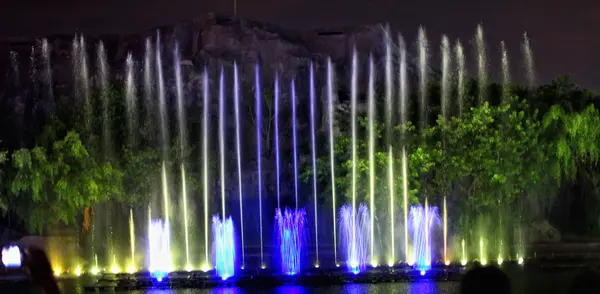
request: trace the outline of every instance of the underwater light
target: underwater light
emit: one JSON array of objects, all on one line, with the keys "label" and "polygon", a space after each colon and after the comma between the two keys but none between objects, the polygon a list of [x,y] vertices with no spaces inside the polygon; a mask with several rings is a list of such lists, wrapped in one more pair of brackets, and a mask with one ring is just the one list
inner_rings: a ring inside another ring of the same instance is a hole
[{"label": "underwater light", "polygon": [[186,269],[187,272],[191,272],[193,269],[191,265],[186,265],[185,269]]},{"label": "underwater light", "polygon": [[379,265],[378,264],[376,261],[372,261],[371,264],[372,267],[375,268]]},{"label": "underwater light", "polygon": [[498,265],[502,265],[503,261],[503,260],[500,256],[497,261]]},{"label": "underwater light", "polygon": [[92,268],[91,272],[93,275],[97,275],[99,273],[99,269],[97,267],[93,267],[95,268]]},{"label": "underwater light", "polygon": [[120,268],[116,265],[113,265],[111,268],[111,272],[114,274],[116,274],[120,272]]},{"label": "underwater light", "polygon": [[481,261],[481,265],[485,266],[487,264],[487,260],[483,259]]},{"label": "underwater light", "polygon": [[464,260],[461,260],[461,265],[464,266],[467,264],[467,260],[466,259],[462,259]]},{"label": "underwater light", "polygon": [[61,275],[61,270],[60,268],[56,268],[54,271],[54,275],[57,277]]},{"label": "underwater light", "polygon": [[264,265],[261,265],[261,269],[266,269],[266,265],[262,264]]},{"label": "underwater light", "polygon": [[446,266],[449,266],[450,265],[450,261],[448,260],[446,260],[445,263]]},{"label": "underwater light", "polygon": [[426,272],[425,270],[421,270],[420,273],[421,276],[423,276],[427,273]]},{"label": "underwater light", "polygon": [[201,267],[201,271],[206,272],[207,272],[211,269],[210,268],[208,264],[203,264]]},{"label": "underwater light", "polygon": [[82,271],[81,267],[77,267],[74,272],[76,276],[80,276],[82,272]]},{"label": "underwater light", "polygon": [[133,274],[135,271],[135,267],[132,265],[131,264],[128,268],[128,273]]},{"label": "underwater light", "polygon": [[336,263],[336,267],[340,267],[340,264],[338,263]]},{"label": "underwater light", "polygon": [[519,257],[518,260],[518,264],[521,265],[522,265],[524,261],[523,258],[524,257]]},{"label": "underwater light", "polygon": [[394,265],[393,261],[388,261],[387,265],[389,266],[387,267],[393,267]]},{"label": "underwater light", "polygon": [[319,263],[315,264],[314,268],[315,266],[315,268],[319,268],[319,264],[317,264]]}]

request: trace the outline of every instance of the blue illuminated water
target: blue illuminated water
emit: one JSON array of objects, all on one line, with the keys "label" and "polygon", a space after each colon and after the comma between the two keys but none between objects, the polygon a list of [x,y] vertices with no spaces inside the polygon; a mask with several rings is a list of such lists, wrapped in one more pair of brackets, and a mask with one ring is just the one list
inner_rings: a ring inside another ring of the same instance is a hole
[{"label": "blue illuminated water", "polygon": [[235,248],[234,227],[232,219],[230,216],[224,219],[217,215],[214,215],[212,221],[213,243],[213,254],[215,269],[218,276],[225,280],[235,274]]},{"label": "blue illuminated water", "polygon": [[285,208],[282,213],[281,209],[276,209],[275,218],[275,227],[276,241],[275,248],[276,248],[282,273],[288,275],[294,275],[300,272],[302,263],[303,250],[306,245],[306,223],[307,221],[305,209],[292,210],[289,208]]},{"label": "blue illuminated water", "polygon": [[432,229],[436,226],[440,226],[440,220],[437,207],[412,206],[409,211],[409,228],[412,244],[414,262],[417,269],[421,271],[421,275],[424,275],[426,271],[430,269],[433,258],[432,245]]},{"label": "blue illuminated water", "polygon": [[345,205],[340,208],[339,213],[339,219],[340,249],[345,258],[347,269],[355,274],[365,270],[367,264],[369,259],[370,225],[370,215],[366,205],[360,204],[356,213],[351,206]]}]

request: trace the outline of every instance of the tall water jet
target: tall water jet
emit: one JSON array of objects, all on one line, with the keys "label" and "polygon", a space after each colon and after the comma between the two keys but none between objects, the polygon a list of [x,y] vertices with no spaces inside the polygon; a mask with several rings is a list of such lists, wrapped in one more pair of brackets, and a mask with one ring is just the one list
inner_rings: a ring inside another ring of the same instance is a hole
[{"label": "tall water jet", "polygon": [[511,92],[509,62],[506,46],[504,41],[501,41],[501,59],[502,81],[502,98],[503,102],[508,102],[509,98],[510,100]]},{"label": "tall water jet", "polygon": [[535,69],[534,64],[533,54],[530,42],[526,31],[523,35],[523,39],[522,50],[526,71],[526,76],[529,87],[531,88],[535,85],[536,81]]},{"label": "tall water jet", "polygon": [[262,95],[260,79],[260,69],[258,63],[255,66],[255,98],[256,132],[256,143],[257,161],[258,183],[259,209],[259,220],[260,242],[260,253],[261,267],[265,267],[264,260],[263,235],[262,212],[262,138],[261,134],[262,130]]},{"label": "tall water jet", "polygon": [[137,94],[135,80],[135,72],[134,61],[131,53],[128,53],[126,61],[126,75],[125,88],[126,110],[127,114],[128,134],[128,143],[132,149],[136,145],[137,139],[136,139],[138,119],[137,104]]},{"label": "tall water jet", "polygon": [[368,209],[366,205],[360,204],[358,211],[347,205],[343,205],[340,209],[339,216],[340,244],[345,255],[347,269],[355,274],[364,271],[369,260],[370,228],[370,221],[371,217]]},{"label": "tall water jet", "polygon": [[209,253],[209,244],[208,240],[209,224],[209,213],[208,198],[209,194],[208,187],[208,142],[209,138],[208,129],[210,103],[209,96],[209,87],[208,72],[206,68],[204,68],[203,77],[203,101],[202,146],[202,160],[203,170],[202,174],[203,178],[203,195],[204,217],[204,240],[205,258],[203,266],[202,265],[203,270],[208,270],[210,262]]},{"label": "tall water jet", "polygon": [[[176,43],[173,54],[174,58],[177,105],[179,136],[179,148],[182,161],[187,146],[187,135],[185,117],[185,110],[183,88],[181,72],[181,60],[178,43]],[[180,165],[181,179],[181,198],[183,209],[183,216],[185,251],[186,263],[185,267],[189,272],[191,269],[189,243],[189,233],[187,193],[186,172],[184,161],[183,160]]]},{"label": "tall water jet", "polygon": [[129,213],[129,225],[130,245],[130,252],[131,256],[130,257],[131,259],[130,264],[128,270],[131,273],[135,271],[135,230],[133,210],[134,209],[130,208]]},{"label": "tall water jet", "polygon": [[276,190],[277,204],[277,208],[281,209],[280,196],[281,191],[280,184],[280,159],[279,126],[279,105],[280,101],[279,78],[277,72],[275,76],[274,87],[274,116],[275,139],[275,144],[276,178]]},{"label": "tall water jet", "polygon": [[217,274],[224,281],[235,274],[235,250],[234,229],[232,217],[222,218],[217,215],[214,215],[212,220],[213,242],[213,249],[214,263]]},{"label": "tall water jet", "polygon": [[408,93],[407,75],[406,54],[406,49],[405,42],[400,34],[398,37],[398,46],[399,66],[398,81],[400,101],[399,107],[400,109],[400,120],[402,128],[401,136],[402,144],[402,158],[403,202],[404,226],[404,243],[405,261],[410,261],[410,255],[408,239],[408,174],[407,167],[406,144],[404,143],[405,137],[405,128],[407,123]]},{"label": "tall water jet", "polygon": [[338,262],[337,251],[337,238],[336,205],[335,165],[334,140],[335,136],[333,127],[335,118],[334,115],[333,103],[334,95],[334,78],[333,65],[331,59],[328,57],[327,66],[327,87],[328,109],[327,107],[328,115],[328,124],[329,146],[330,167],[332,207],[333,211],[332,215],[333,219],[333,233],[334,255],[334,261],[337,267]]},{"label": "tall water jet", "polygon": [[423,273],[431,268],[431,262],[433,258],[432,254],[431,237],[432,230],[434,225],[439,225],[439,217],[437,207],[429,207],[426,201],[425,206],[414,206],[410,208],[409,223],[413,247],[413,255],[416,268]]},{"label": "tall water jet", "polygon": [[226,216],[226,208],[225,171],[225,95],[225,91],[224,70],[221,68],[219,80],[219,141],[220,163],[220,175],[221,209],[222,214],[219,218],[218,214],[214,215],[212,219],[213,241],[213,247],[214,264],[218,275],[224,280],[234,275],[235,271],[235,246],[233,222],[231,218]]},{"label": "tall water jet", "polygon": [[48,97],[51,102],[54,102],[53,79],[52,73],[51,56],[50,48],[48,42],[47,38],[44,38],[41,45],[43,62],[45,73],[45,79],[46,85],[48,92]]},{"label": "tall water jet", "polygon": [[[75,94],[83,96],[84,116],[84,123],[86,131],[91,134],[92,127],[91,120],[93,112],[90,91],[89,79],[88,58],[87,49],[84,37],[81,35],[78,37],[76,36],[73,41],[73,51],[72,56],[75,56],[74,72],[76,85],[76,89],[80,92]],[[89,141],[92,138],[85,138]]]},{"label": "tall water jet", "polygon": [[374,202],[375,194],[375,135],[374,131],[375,109],[375,76],[374,63],[371,56],[369,60],[368,95],[368,148],[369,172],[369,209],[371,213],[370,224],[370,248],[371,264],[375,267],[377,264],[374,252],[374,223],[375,201]]},{"label": "tall water jet", "polygon": [[241,244],[241,268],[243,269],[245,265],[245,258],[244,235],[243,200],[242,172],[242,167],[241,163],[242,158],[241,153],[241,136],[240,111],[239,107],[240,97],[240,93],[239,76],[237,63],[234,63],[234,109],[235,113],[236,133],[236,148],[237,162],[238,184],[238,194],[240,210],[240,222]]},{"label": "tall water jet", "polygon": [[[133,149],[136,145],[136,132],[135,128],[137,128],[136,93],[133,58],[130,52],[126,60],[126,70],[125,93],[127,117],[128,133],[128,140],[129,148]],[[129,267],[129,272],[133,272],[135,269],[135,245],[134,220],[133,209],[130,207],[130,214],[129,225],[130,227],[131,263]]]},{"label": "tall water jet", "polygon": [[390,255],[388,258],[388,266],[392,266],[396,262],[395,253],[395,213],[394,209],[395,203],[394,199],[395,197],[394,174],[394,161],[392,139],[392,129],[393,98],[392,94],[393,82],[392,80],[393,76],[392,72],[393,68],[392,62],[392,41],[390,35],[390,29],[388,25],[385,32],[386,34],[386,42],[385,47],[386,51],[385,64],[385,80],[386,114],[386,142],[388,149],[388,157],[387,161],[388,175],[388,183],[390,210]]},{"label": "tall water jet", "polygon": [[[451,60],[450,53],[450,43],[448,38],[444,35],[442,38],[441,48],[442,54],[442,72],[441,95],[441,100],[442,116],[444,121],[448,121],[449,117],[449,106],[450,84],[450,64]],[[448,227],[447,222],[448,218],[447,211],[447,202],[446,195],[444,192],[443,199],[443,257],[445,262],[449,263],[447,251],[447,245]],[[445,142],[443,142],[445,148]]]},{"label": "tall water jet", "polygon": [[110,112],[109,106],[110,108],[109,85],[108,79],[109,72],[104,45],[102,41],[99,41],[97,48],[97,67],[98,73],[100,98],[102,103],[102,143],[104,156],[107,158],[112,157],[113,153],[112,130],[109,112]]},{"label": "tall water jet", "polygon": [[150,258],[149,271],[153,277],[160,281],[172,270],[172,266],[170,256],[170,234],[168,225],[161,220],[152,220],[149,227],[149,243],[148,245]]},{"label": "tall water jet", "polygon": [[487,92],[486,94],[487,86],[487,58],[484,37],[483,32],[483,28],[481,24],[478,24],[476,32],[476,53],[477,57],[478,79],[478,95],[479,103],[481,104],[486,100]]},{"label": "tall water jet", "polygon": [[[109,115],[111,102],[109,95],[109,70],[104,45],[102,41],[100,41],[97,46],[97,60],[96,65],[98,81],[102,112],[102,124],[101,139],[102,145],[101,152],[105,160],[112,160],[114,157],[112,130],[112,122]],[[104,207],[107,235],[108,250],[107,254],[113,261],[112,267],[113,271],[117,269],[115,248],[113,243],[114,233],[112,219],[113,219],[112,214],[111,203],[107,203],[108,207]]]},{"label": "tall water jet", "polygon": [[[170,228],[169,205],[169,192],[166,166],[166,162],[168,157],[168,151],[169,137],[167,125],[168,120],[165,97],[165,90],[163,73],[160,37],[159,32],[157,34],[155,53],[157,78],[158,86],[157,91],[159,103],[159,107],[160,129],[162,157],[161,174],[162,193],[163,201],[163,206],[164,224],[166,228],[168,242],[170,242]],[[169,251],[167,259],[171,260],[171,256]]]},{"label": "tall water jet", "polygon": [[[352,202],[351,211],[353,215],[356,210],[357,182],[357,111],[358,81],[358,58],[356,48],[353,49],[351,80],[351,130],[352,134],[351,138],[352,150],[352,190],[351,194],[352,198]],[[353,216],[350,220],[351,228],[350,232],[352,235],[350,240],[356,240],[356,224],[355,219]],[[346,257],[346,262],[352,256],[348,255]]]},{"label": "tall water jet", "polygon": [[280,266],[283,274],[290,275],[294,275],[300,272],[301,268],[303,251],[302,251],[306,241],[306,212],[302,209],[296,209],[293,211],[287,207],[283,211],[277,207],[275,215],[276,232],[277,232],[276,238],[277,240],[276,246],[279,250],[279,256]]},{"label": "tall water jet", "polygon": [[310,65],[310,116],[311,142],[311,148],[312,170],[313,189],[314,209],[314,216],[315,238],[315,246],[316,258],[315,267],[319,267],[319,254],[318,227],[317,199],[317,179],[316,154],[315,121],[315,116],[316,98],[314,80],[314,70],[312,62]]},{"label": "tall water jet", "polygon": [[420,133],[423,134],[425,127],[427,123],[427,117],[428,79],[428,41],[426,37],[425,29],[422,27],[420,27],[418,33],[418,56],[419,64],[418,62],[419,74],[419,87],[420,117],[419,115],[420,123]]},{"label": "tall water jet", "polygon": [[144,106],[144,117],[145,131],[147,135],[154,139],[154,129],[156,120],[155,118],[155,114],[153,90],[154,85],[153,80],[153,52],[152,43],[150,38],[146,38],[145,45],[144,53],[143,72],[143,84]]},{"label": "tall water jet", "polygon": [[457,40],[455,47],[456,70],[457,88],[458,104],[458,108],[459,116],[463,116],[462,115],[464,111],[464,106],[466,95],[466,88],[465,81],[467,72],[466,71],[466,64],[464,52],[463,47],[460,41],[461,40]]},{"label": "tall water jet", "polygon": [[297,126],[296,103],[296,97],[295,82],[293,79],[290,86],[292,110],[292,121],[293,153],[293,159],[294,187],[295,207],[298,208],[298,166],[297,143]]}]

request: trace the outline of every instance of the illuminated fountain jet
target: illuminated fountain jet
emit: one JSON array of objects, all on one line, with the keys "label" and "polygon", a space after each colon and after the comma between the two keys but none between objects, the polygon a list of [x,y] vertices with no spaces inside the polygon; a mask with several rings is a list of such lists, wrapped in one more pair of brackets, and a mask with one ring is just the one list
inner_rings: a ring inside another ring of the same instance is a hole
[{"label": "illuminated fountain jet", "polygon": [[351,206],[345,205],[340,208],[339,217],[339,225],[340,243],[342,251],[345,255],[346,265],[349,271],[353,272],[355,274],[365,270],[368,260],[369,262],[370,226],[370,216],[369,211],[366,205],[360,204],[356,214],[354,210]]},{"label": "illuminated fountain jet", "polygon": [[169,227],[167,223],[160,220],[153,220],[150,225],[149,236],[149,246],[150,264],[149,269],[153,277],[154,277],[160,282],[172,269],[170,254]]},{"label": "illuminated fountain jet", "polygon": [[413,252],[408,264],[413,265],[424,275],[426,271],[431,268],[431,262],[433,258],[432,253],[432,242],[431,235],[434,224],[440,226],[440,219],[437,207],[428,207],[427,202],[426,202],[425,206],[411,206],[409,214],[409,229],[412,240],[412,246]]}]

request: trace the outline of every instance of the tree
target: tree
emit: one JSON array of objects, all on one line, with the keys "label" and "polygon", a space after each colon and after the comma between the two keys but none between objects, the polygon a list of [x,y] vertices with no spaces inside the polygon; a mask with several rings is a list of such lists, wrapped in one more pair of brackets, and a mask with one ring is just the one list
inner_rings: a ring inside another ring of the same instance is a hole
[{"label": "tree", "polygon": [[21,149],[16,151],[11,155],[12,165],[16,172],[10,188],[16,197],[8,199],[9,206],[26,219],[30,229],[37,232],[42,232],[47,226],[62,223],[68,224],[74,223],[83,208],[119,195],[122,177],[122,173],[114,168],[110,163],[98,163],[90,155],[75,132],[69,132],[63,139],[55,142],[50,150],[40,146],[29,149]]}]

